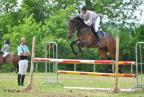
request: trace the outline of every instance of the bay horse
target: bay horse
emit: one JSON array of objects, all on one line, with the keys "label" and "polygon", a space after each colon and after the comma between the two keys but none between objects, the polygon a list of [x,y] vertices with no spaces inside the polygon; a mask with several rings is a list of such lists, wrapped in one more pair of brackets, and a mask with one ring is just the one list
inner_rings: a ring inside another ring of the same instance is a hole
[{"label": "bay horse", "polygon": [[77,39],[76,40],[71,42],[70,45],[72,50],[74,54],[78,54],[79,53],[75,51],[74,46],[75,45],[77,45],[79,49],[79,52],[82,52],[81,48],[83,47],[90,48],[96,48],[98,49],[98,53],[99,53],[102,59],[111,59],[115,60],[116,46],[116,42],[114,38],[110,34],[106,33],[105,32],[105,36],[104,38],[100,38],[100,42],[101,46],[97,45],[97,40],[93,33],[92,32],[91,28],[87,25],[84,23],[83,19],[78,16],[71,18],[70,19],[68,22],[68,37],[69,39],[73,37],[72,36],[76,31],[76,35]]},{"label": "bay horse", "polygon": [[0,66],[6,64],[6,63],[10,63],[14,65],[16,74],[18,71],[18,62],[20,59],[18,55],[16,54],[10,54],[7,56],[6,57],[4,61],[2,54],[3,55],[2,51],[0,54]]}]

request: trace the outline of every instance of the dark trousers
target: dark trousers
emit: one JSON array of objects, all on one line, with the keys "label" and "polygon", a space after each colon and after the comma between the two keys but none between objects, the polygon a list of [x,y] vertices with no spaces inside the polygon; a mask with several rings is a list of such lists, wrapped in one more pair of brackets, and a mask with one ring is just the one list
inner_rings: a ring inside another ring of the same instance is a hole
[{"label": "dark trousers", "polygon": [[24,84],[25,75],[22,75],[18,74],[18,86],[21,86],[19,85],[23,86]]}]

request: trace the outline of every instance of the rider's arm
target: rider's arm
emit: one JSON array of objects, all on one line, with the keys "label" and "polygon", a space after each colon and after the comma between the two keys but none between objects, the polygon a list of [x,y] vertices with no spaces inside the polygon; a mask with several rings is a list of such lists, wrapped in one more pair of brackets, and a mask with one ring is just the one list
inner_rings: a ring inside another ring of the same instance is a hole
[{"label": "rider's arm", "polygon": [[80,18],[84,19],[85,17],[82,13],[82,11],[79,15]]},{"label": "rider's arm", "polygon": [[30,53],[28,47],[26,45],[26,55],[29,56],[30,56]]},{"label": "rider's arm", "polygon": [[89,25],[90,27],[92,24],[92,17],[88,17],[90,18],[86,21],[85,20],[85,24]]}]

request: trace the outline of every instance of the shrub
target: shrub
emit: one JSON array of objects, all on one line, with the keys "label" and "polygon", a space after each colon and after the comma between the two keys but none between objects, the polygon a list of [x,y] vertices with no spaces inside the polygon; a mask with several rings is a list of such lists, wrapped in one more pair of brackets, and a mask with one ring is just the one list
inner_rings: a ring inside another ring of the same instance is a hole
[{"label": "shrub", "polygon": [[5,64],[1,66],[1,72],[12,72],[14,68],[14,65],[12,64]]}]

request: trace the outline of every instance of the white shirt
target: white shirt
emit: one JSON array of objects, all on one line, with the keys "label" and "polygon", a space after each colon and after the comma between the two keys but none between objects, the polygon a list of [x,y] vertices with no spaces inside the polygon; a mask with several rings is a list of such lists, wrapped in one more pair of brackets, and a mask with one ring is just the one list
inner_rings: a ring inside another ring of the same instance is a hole
[{"label": "white shirt", "polygon": [[81,13],[83,12],[80,13],[80,17],[84,19],[86,24],[90,26],[95,23],[96,20],[98,16],[95,12],[88,10],[87,9],[86,14]]},{"label": "white shirt", "polygon": [[3,52],[9,52],[10,50],[10,46],[7,44],[5,44],[1,50]]},{"label": "white shirt", "polygon": [[21,55],[23,53],[29,52],[29,50],[27,46],[25,45],[22,45],[18,46],[18,50],[17,48],[18,52],[18,55]]}]

